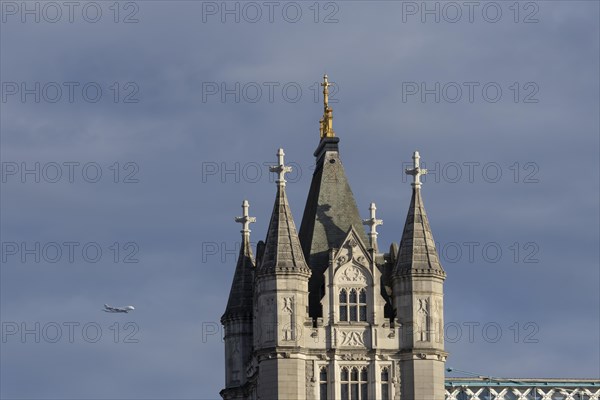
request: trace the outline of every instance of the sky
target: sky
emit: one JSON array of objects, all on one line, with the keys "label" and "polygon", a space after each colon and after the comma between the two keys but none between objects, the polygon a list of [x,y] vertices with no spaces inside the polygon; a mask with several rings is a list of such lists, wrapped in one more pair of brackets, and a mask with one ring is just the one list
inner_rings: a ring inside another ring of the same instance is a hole
[{"label": "sky", "polygon": [[[74,3],[2,1],[0,32],[1,261],[0,276],[0,398],[5,399],[216,399],[224,384],[224,351],[220,324],[235,267],[241,227],[233,221],[246,198],[257,221],[252,227],[251,242],[264,240],[276,189],[268,170],[281,146],[294,170],[288,177],[287,193],[298,228],[310,183],[322,106],[319,83],[326,72],[334,84],[331,102],[341,158],[361,213],[367,219],[369,202],[377,202],[380,249],[400,240],[412,190],[404,171],[416,149],[429,173],[423,180],[422,193],[444,270],[447,365],[456,370],[447,376],[477,375],[528,378],[600,378],[599,171],[599,3],[595,1],[465,2],[349,1],[297,2],[103,1]],[[136,306],[132,314],[110,314],[101,312],[103,304]]]}]

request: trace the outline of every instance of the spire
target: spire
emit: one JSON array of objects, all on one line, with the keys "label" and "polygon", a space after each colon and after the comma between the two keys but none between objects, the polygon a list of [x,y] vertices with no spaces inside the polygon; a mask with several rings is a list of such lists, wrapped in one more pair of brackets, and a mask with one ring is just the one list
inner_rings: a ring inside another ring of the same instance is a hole
[{"label": "spire", "polygon": [[253,284],[255,265],[254,259],[250,243],[250,233],[249,224],[256,222],[256,218],[248,215],[249,202],[245,199],[242,204],[243,216],[234,218],[236,222],[241,223],[243,227],[241,231],[242,235],[242,240],[240,250],[232,284],[226,310],[221,320],[223,321],[230,318],[241,317],[251,317],[253,312],[252,306],[253,296]]},{"label": "spire", "polygon": [[322,140],[325,137],[335,137],[335,133],[332,126],[333,119],[332,112],[332,108],[330,108],[328,104],[329,100],[329,88],[332,84],[328,80],[328,76],[325,74],[323,78],[323,83],[320,83],[323,87],[324,111],[323,116],[320,121],[320,136]]},{"label": "spire", "polygon": [[434,274],[444,278],[445,273],[440,263],[435,244],[424,206],[420,190],[422,184],[419,177],[427,172],[419,166],[420,155],[416,150],[413,155],[413,168],[405,171],[406,174],[410,175],[414,178],[411,201],[402,236],[396,264],[394,271],[394,275],[398,276],[416,273]]},{"label": "spire", "polygon": [[301,248],[292,214],[289,206],[285,188],[285,174],[291,172],[292,168],[285,165],[283,149],[279,149],[277,153],[278,159],[278,165],[270,167],[270,171],[279,174],[277,181],[277,192],[274,206],[267,233],[264,253],[261,259],[261,263],[258,267],[258,272],[260,275],[274,273],[299,273],[309,276],[310,271],[307,265]]},{"label": "spire", "polygon": [[383,220],[376,218],[376,207],[375,203],[371,203],[369,208],[370,212],[370,219],[363,219],[363,224],[370,227],[369,237],[371,246],[374,250],[376,254],[378,250],[377,241],[377,235],[378,237],[377,226],[378,226],[383,224]]},{"label": "spire", "polygon": [[364,243],[370,243],[362,226],[363,222],[359,212],[339,155],[339,144],[340,138],[335,136],[332,127],[332,111],[328,104],[328,87],[331,85],[325,75],[324,80],[324,115],[321,121],[321,140],[314,153],[316,163],[305,207],[299,234],[305,259],[313,272],[309,282],[309,313],[314,319],[321,315],[321,304],[323,281],[323,273],[329,264],[329,251],[333,248],[339,248],[346,238],[348,231],[353,227]]}]

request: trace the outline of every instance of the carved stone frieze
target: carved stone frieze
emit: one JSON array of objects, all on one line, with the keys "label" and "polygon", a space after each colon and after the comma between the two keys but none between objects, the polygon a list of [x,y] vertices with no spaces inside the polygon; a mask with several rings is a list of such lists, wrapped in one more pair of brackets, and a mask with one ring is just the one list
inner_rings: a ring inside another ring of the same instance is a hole
[{"label": "carved stone frieze", "polygon": [[365,361],[369,360],[369,358],[366,354],[348,353],[346,354],[342,354],[340,357],[341,360],[346,361]]},{"label": "carved stone frieze", "polygon": [[340,345],[345,346],[364,346],[364,333],[359,331],[347,331],[339,330],[340,340]]}]

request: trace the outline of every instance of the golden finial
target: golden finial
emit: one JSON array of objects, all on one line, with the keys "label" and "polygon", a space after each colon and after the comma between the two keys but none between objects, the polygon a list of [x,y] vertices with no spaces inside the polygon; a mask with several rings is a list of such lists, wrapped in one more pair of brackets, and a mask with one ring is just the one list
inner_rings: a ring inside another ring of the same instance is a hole
[{"label": "golden finial", "polygon": [[324,103],[324,107],[325,111],[327,111],[328,105],[328,98],[329,92],[328,88],[331,84],[329,83],[327,74],[326,73],[323,77],[323,83],[321,83],[321,86],[323,86]]},{"label": "golden finial", "polygon": [[320,137],[334,137],[335,135],[332,125],[333,116],[332,115],[332,109],[328,106],[329,96],[329,87],[333,84],[329,83],[327,73],[323,77],[323,83],[320,85],[323,86],[324,112],[323,117],[320,121]]}]

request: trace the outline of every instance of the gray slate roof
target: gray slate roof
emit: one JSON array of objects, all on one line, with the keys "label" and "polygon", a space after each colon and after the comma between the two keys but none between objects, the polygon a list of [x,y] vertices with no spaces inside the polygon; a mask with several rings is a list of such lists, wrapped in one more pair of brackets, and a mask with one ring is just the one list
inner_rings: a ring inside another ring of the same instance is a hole
[{"label": "gray slate roof", "polygon": [[321,289],[323,282],[323,273],[328,265],[330,248],[339,248],[351,227],[355,229],[363,242],[369,244],[355,200],[339,156],[338,137],[324,137],[314,154],[317,160],[304,212],[300,230],[300,240],[305,257],[312,271],[312,276],[309,282],[309,289],[310,293],[309,304],[310,315],[314,317],[321,316],[320,301],[322,296]]},{"label": "gray slate roof", "polygon": [[434,240],[425,210],[420,189],[413,187],[413,191],[410,205],[401,240],[396,264],[394,272],[394,276],[400,276],[417,273],[431,273],[444,277],[445,273],[440,263]]},{"label": "gray slate roof", "polygon": [[258,267],[258,275],[276,273],[300,273],[308,275],[310,271],[304,257],[285,190],[285,186],[279,185],[267,233],[264,252],[261,258],[261,263]]},{"label": "gray slate roof", "polygon": [[248,234],[242,234],[242,242],[226,309],[221,321],[232,318],[251,318],[253,314],[253,292],[255,264]]}]

